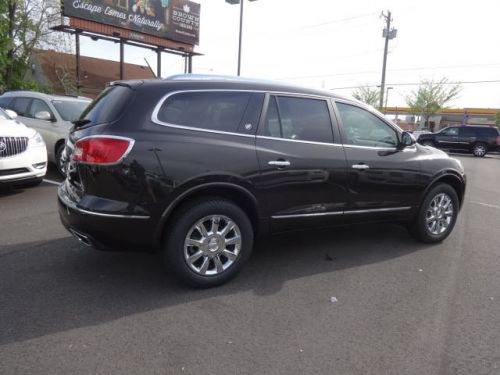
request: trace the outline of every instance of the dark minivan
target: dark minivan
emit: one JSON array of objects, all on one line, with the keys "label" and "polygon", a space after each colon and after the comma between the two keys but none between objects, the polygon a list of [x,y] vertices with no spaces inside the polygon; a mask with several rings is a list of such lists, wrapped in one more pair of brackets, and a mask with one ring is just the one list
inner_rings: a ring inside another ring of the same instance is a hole
[{"label": "dark minivan", "polygon": [[471,153],[475,156],[480,157],[484,157],[489,151],[500,151],[500,131],[496,127],[481,125],[467,125],[465,126],[453,126],[447,127],[436,133],[421,134],[418,139],[418,143],[428,146],[450,150],[465,151]]},{"label": "dark minivan", "polygon": [[228,280],[236,274],[250,256],[255,236],[268,233],[373,221],[393,221],[405,224],[416,238],[427,243],[443,241],[452,231],[464,197],[466,180],[462,164],[439,150],[418,145],[410,134],[402,131],[376,111],[359,102],[322,91],[263,81],[218,77],[176,76],[166,80],[117,81],[104,91],[87,109],[76,123],[67,142],[68,161],[66,179],[58,191],[61,220],[65,227],[82,242],[100,249],[123,249],[160,250],[170,270],[186,282],[197,287],[215,286]]}]

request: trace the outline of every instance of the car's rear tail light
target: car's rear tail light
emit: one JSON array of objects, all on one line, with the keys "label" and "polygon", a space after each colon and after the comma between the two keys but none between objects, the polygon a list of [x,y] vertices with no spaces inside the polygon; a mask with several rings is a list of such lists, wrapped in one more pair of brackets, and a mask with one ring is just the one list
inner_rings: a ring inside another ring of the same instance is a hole
[{"label": "car's rear tail light", "polygon": [[134,140],[129,138],[110,136],[91,136],[79,140],[75,143],[72,156],[73,160],[86,163],[104,165],[115,164],[121,161],[130,151],[134,143]]},{"label": "car's rear tail light", "polygon": [[496,141],[496,143],[499,147],[500,145],[500,136],[497,136]]}]

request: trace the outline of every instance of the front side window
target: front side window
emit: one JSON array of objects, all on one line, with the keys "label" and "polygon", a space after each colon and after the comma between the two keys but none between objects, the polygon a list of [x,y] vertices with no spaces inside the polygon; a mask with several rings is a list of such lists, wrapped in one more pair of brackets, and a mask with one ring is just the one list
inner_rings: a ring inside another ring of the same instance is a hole
[{"label": "front side window", "polygon": [[333,137],[331,121],[327,101],[319,99],[299,98],[282,96],[271,96],[269,101],[266,119],[264,123],[264,127],[261,133],[264,136],[297,140],[321,142],[324,143],[333,143]]},{"label": "front side window", "polygon": [[336,103],[342,122],[344,133],[344,143],[357,146],[376,147],[396,147],[398,143],[398,139],[397,132],[390,126],[373,114],[359,107],[342,103]]},{"label": "front side window", "polygon": [[169,124],[185,126],[196,128],[229,132],[237,132],[238,129],[243,119],[252,94],[247,92],[184,92],[173,95],[165,100],[158,112],[158,120]]},{"label": "front side window", "polygon": [[30,98],[16,97],[13,101],[10,105],[11,105],[12,109],[13,110],[20,116],[26,117],[30,117],[28,112],[30,104],[32,99]]}]

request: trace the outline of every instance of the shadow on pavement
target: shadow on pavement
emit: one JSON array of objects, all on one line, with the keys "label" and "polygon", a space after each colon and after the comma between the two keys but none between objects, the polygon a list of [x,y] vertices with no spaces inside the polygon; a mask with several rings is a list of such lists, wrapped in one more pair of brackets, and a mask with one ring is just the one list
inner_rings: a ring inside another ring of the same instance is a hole
[{"label": "shadow on pavement", "polygon": [[296,233],[276,236],[259,240],[251,259],[238,277],[227,284],[217,288],[205,290],[193,290],[180,284],[166,275],[160,257],[154,254],[130,253],[110,253],[100,252],[84,247],[71,237],[51,241],[28,243],[11,246],[3,246],[0,258],[0,273],[2,277],[0,288],[0,345],[24,340],[49,334],[106,322],[137,313],[219,296],[251,291],[257,295],[271,295],[278,292],[287,281],[384,261],[430,247],[415,242],[402,226],[377,224]]}]

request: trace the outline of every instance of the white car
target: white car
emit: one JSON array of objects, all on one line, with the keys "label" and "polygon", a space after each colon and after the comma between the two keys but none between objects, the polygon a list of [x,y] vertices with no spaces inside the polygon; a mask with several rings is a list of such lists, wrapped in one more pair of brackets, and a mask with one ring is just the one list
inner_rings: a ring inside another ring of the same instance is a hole
[{"label": "white car", "polygon": [[15,112],[8,110],[3,111],[0,107],[0,186],[5,185],[36,185],[40,183],[45,175],[47,170],[47,151],[46,146],[40,134],[36,131],[14,119],[18,116]]}]

